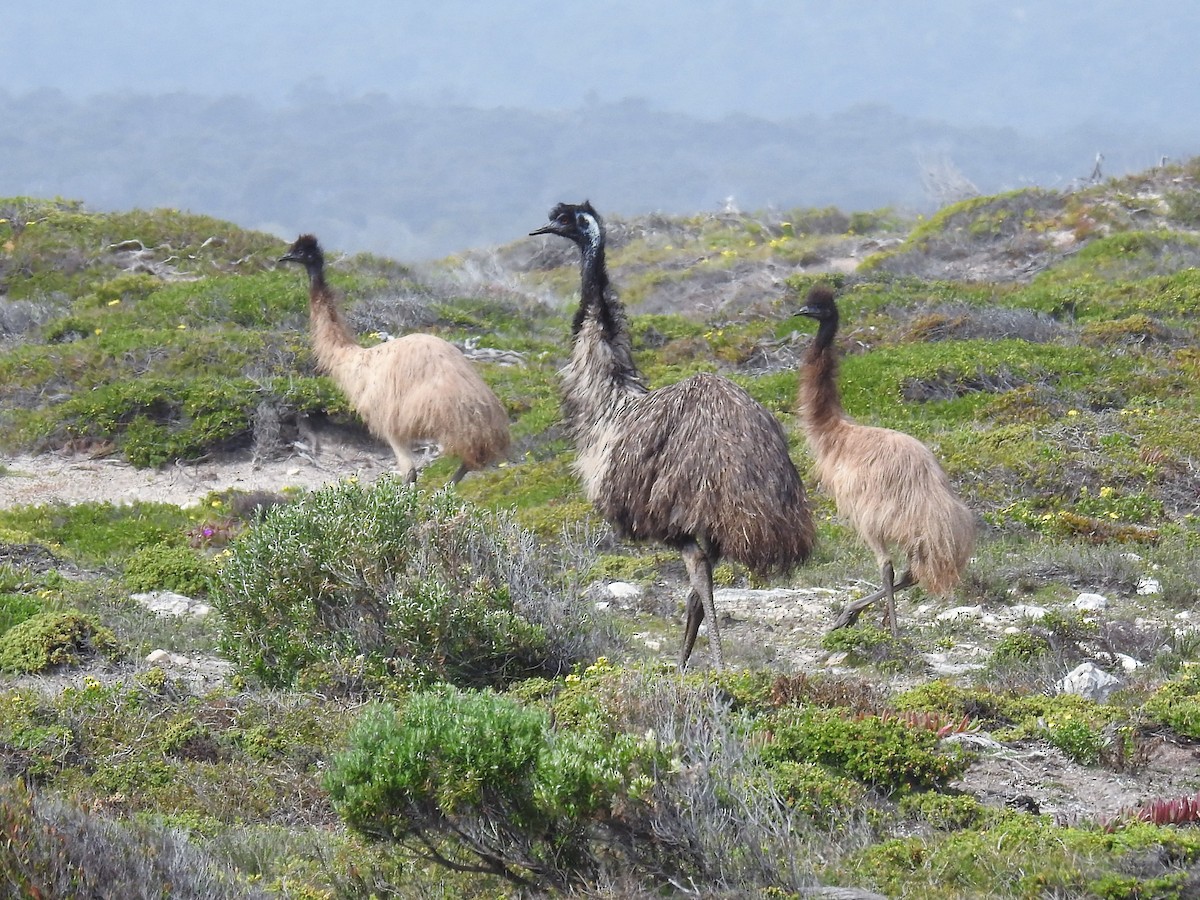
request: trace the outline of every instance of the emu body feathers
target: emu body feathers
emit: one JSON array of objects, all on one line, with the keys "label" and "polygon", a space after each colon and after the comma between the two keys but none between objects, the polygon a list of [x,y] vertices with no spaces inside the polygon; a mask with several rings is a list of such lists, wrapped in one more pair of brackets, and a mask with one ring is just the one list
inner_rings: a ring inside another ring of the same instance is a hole
[{"label": "emu body feathers", "polygon": [[[894,593],[917,583],[932,593],[946,596],[958,582],[972,550],[975,534],[974,514],[957,497],[946,474],[928,447],[907,433],[855,423],[843,410],[837,386],[838,362],[834,342],[840,317],[831,290],[814,286],[799,313],[818,320],[819,328],[803,360],[799,402],[800,417],[815,460],[818,480],[834,499],[839,513],[847,519],[877,559],[883,583],[878,591],[847,606],[833,627],[851,624],[863,607],[884,598],[893,634],[898,630],[894,608]],[[897,581],[891,556],[897,550],[907,561],[905,570]]]},{"label": "emu body feathers", "polygon": [[624,309],[610,289],[605,260],[603,222],[589,203],[578,205],[560,204],[550,213],[550,223],[532,234],[556,234],[574,241],[581,249],[581,294],[574,323],[571,362],[561,371],[564,415],[577,447],[576,469],[595,507],[624,537],[657,541],[681,551],[691,581],[680,667],[686,667],[702,620],[707,616],[713,665],[721,668],[723,659],[712,591],[712,567],[722,556],[741,562],[757,573],[783,572],[804,561],[811,551],[814,529],[803,486],[789,455],[783,429],[770,413],[739,387],[721,377],[705,373],[650,392],[634,364]]},{"label": "emu body feathers", "polygon": [[324,280],[324,257],[314,236],[303,235],[280,260],[303,263],[310,279],[310,325],[313,347],[319,367],[338,384],[371,433],[389,444],[402,474],[415,482],[418,464],[412,450],[415,441],[436,440],[445,454],[457,458],[461,465],[451,481],[456,482],[469,471],[479,469],[505,456],[510,446],[509,421],[504,407],[459,348],[431,334],[411,334],[368,348],[361,347],[342,317],[333,293]]}]

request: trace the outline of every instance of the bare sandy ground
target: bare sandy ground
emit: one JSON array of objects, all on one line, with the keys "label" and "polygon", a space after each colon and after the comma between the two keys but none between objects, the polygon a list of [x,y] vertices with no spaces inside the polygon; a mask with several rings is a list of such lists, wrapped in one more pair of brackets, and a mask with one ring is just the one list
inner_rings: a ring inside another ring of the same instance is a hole
[{"label": "bare sandy ground", "polygon": [[0,457],[0,508],[56,503],[101,502],[160,502],[184,507],[197,504],[211,492],[229,489],[278,491],[290,487],[310,490],[353,476],[368,482],[393,469],[395,461],[390,452],[343,444],[323,447],[321,454],[297,453],[281,458],[255,462],[248,457],[173,464],[159,469],[138,469],[121,460],[56,453]]}]

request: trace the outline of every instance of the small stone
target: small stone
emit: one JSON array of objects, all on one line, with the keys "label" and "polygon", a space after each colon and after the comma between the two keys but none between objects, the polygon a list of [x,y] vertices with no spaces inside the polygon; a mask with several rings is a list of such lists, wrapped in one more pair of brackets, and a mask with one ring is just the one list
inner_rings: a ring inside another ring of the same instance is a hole
[{"label": "small stone", "polygon": [[1074,607],[1082,611],[1096,611],[1105,609],[1108,605],[1108,601],[1103,595],[1085,592],[1080,594],[1073,603]]},{"label": "small stone", "polygon": [[957,621],[965,619],[975,619],[980,618],[982,614],[982,610],[980,606],[961,606],[946,610],[938,614],[936,618],[940,621]]},{"label": "small stone", "polygon": [[832,667],[841,665],[845,663],[848,656],[848,652],[835,652],[828,656],[825,661],[826,666]]},{"label": "small stone", "polygon": [[610,583],[607,587],[608,593],[611,598],[620,602],[627,602],[639,600],[642,595],[642,589],[638,586],[629,582],[617,581]]},{"label": "small stone", "polygon": [[149,610],[161,616],[172,616],[179,617],[187,615],[198,617],[208,615],[212,611],[209,605],[196,601],[189,597],[172,591],[162,590],[142,593],[137,593],[130,595],[133,600],[139,603]]},{"label": "small stone", "polygon": [[1019,604],[1010,608],[1010,612],[1014,617],[1037,620],[1046,616],[1048,612],[1046,608],[1034,605]]},{"label": "small stone", "polygon": [[1122,670],[1128,674],[1132,673],[1144,665],[1141,661],[1122,653],[1116,653],[1115,656],[1122,668]]},{"label": "small stone", "polygon": [[166,651],[162,649],[156,649],[146,656],[145,661],[153,665],[158,665],[170,662],[171,655]]},{"label": "small stone", "polygon": [[1059,692],[1074,694],[1099,703],[1105,702],[1110,694],[1123,684],[1122,680],[1087,661],[1078,666],[1060,680],[1056,686]]},{"label": "small stone", "polygon": [[1156,579],[1147,577],[1139,580],[1136,590],[1139,595],[1153,595],[1161,593],[1161,583]]}]

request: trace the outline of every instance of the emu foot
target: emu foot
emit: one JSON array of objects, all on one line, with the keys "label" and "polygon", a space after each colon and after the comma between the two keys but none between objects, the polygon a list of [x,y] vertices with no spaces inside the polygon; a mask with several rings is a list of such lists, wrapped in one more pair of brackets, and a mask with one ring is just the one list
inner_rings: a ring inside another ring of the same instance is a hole
[{"label": "emu foot", "polygon": [[847,604],[840,614],[834,621],[830,630],[836,630],[841,628],[853,626],[865,606],[857,606],[854,604]]}]

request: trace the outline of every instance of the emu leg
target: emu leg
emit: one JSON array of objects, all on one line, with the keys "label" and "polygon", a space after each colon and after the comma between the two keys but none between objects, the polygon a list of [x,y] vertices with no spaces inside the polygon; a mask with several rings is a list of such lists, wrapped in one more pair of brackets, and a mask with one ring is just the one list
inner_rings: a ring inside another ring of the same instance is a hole
[{"label": "emu leg", "polygon": [[449,483],[455,485],[470,471],[465,463],[461,463],[456,472]]},{"label": "emu leg", "polygon": [[685,668],[694,646],[700,625],[704,617],[704,610],[699,596],[695,590],[690,589],[686,603],[686,619],[685,632],[678,666],[681,671]]},{"label": "emu leg", "polygon": [[[887,596],[888,592],[886,586],[865,597],[847,604],[833,624],[830,630],[835,630],[853,625],[862,610],[879,600]],[[916,582],[910,571],[906,570],[899,579],[892,584],[893,608],[892,616],[894,621],[894,594],[909,587],[913,586]]]},{"label": "emu leg", "polygon": [[895,575],[892,563],[888,560],[881,568],[881,579],[885,602],[883,624],[890,629],[893,638],[899,637],[899,632],[895,609]]},{"label": "emu leg", "polygon": [[712,566],[707,554],[698,544],[692,543],[683,548],[682,555],[691,585],[688,601],[687,626],[685,632],[685,641],[680,660],[680,669],[685,668],[701,623],[706,615],[709,620],[709,637],[714,669],[720,671],[723,667],[723,656],[718,627],[712,585]]},{"label": "emu leg", "polygon": [[400,442],[388,441],[396,458],[398,472],[404,476],[407,484],[415,484],[418,476],[418,468],[416,460],[407,446]]}]

